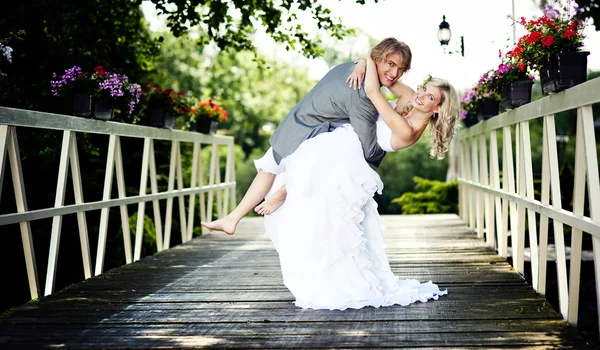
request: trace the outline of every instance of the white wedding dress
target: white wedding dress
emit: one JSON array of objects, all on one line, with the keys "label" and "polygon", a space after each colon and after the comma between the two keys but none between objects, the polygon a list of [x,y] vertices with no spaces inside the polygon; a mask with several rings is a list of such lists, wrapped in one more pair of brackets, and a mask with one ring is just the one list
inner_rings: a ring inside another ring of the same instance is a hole
[{"label": "white wedding dress", "polygon": [[[377,210],[377,205],[373,198],[375,192],[381,193],[383,186],[379,176],[364,159],[361,144],[351,125],[347,124],[330,132],[321,134],[304,142],[294,153],[282,161],[281,168],[284,172],[276,177],[276,182],[268,196],[278,189],[283,182],[287,185],[287,198],[281,207],[270,215],[265,216],[265,226],[279,255],[282,274],[286,286],[296,298],[295,305],[304,308],[340,310],[370,306],[408,305],[417,301],[425,302],[447,293],[431,282],[421,283],[414,279],[400,279],[392,273],[385,251],[385,244],[382,236],[384,227]],[[386,151],[392,151],[390,144],[391,131],[379,116],[377,124],[378,143]],[[254,162],[257,168],[269,171],[265,157],[270,156],[269,151],[266,156]]]}]

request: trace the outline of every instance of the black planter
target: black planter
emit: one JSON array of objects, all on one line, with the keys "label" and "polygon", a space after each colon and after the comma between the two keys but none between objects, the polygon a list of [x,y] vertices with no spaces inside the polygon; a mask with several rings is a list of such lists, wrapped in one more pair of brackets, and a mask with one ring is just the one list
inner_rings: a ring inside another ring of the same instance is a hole
[{"label": "black planter", "polygon": [[476,116],[468,115],[467,116],[465,119],[462,119],[463,124],[468,128],[474,125],[479,121],[477,117]]},{"label": "black planter", "polygon": [[75,93],[73,97],[72,106],[72,114],[75,116],[90,118],[92,115],[92,95],[83,93]]},{"label": "black planter", "polygon": [[586,51],[578,52],[563,52],[552,54],[549,62],[540,69],[540,78],[543,95],[548,95],[559,92],[570,87],[577,85],[587,80],[587,56],[591,53]]},{"label": "black planter", "polygon": [[0,73],[0,100],[2,99],[2,95],[4,82],[4,74],[2,73]]},{"label": "black planter", "polygon": [[516,81],[512,82],[507,86],[503,88],[501,96],[501,107],[506,110],[516,108],[525,104],[531,102],[533,81],[529,79],[528,80]]},{"label": "black planter", "polygon": [[478,112],[478,116],[480,120],[486,120],[491,118],[499,114],[499,103],[497,100],[489,98],[484,98],[479,104]]},{"label": "black planter", "polygon": [[107,102],[103,99],[98,99],[94,101],[94,112],[93,117],[94,119],[105,120],[112,120],[114,116],[114,108],[112,104]]},{"label": "black planter", "polygon": [[218,123],[219,122],[208,119],[203,118],[205,119],[200,119],[196,120],[196,131],[201,133],[208,134],[215,134],[217,130],[218,124]]},{"label": "black planter", "polygon": [[174,114],[170,111],[163,108],[149,108],[144,112],[148,118],[148,122],[150,126],[162,128],[166,128],[171,129],[175,127],[175,121],[176,119]]}]

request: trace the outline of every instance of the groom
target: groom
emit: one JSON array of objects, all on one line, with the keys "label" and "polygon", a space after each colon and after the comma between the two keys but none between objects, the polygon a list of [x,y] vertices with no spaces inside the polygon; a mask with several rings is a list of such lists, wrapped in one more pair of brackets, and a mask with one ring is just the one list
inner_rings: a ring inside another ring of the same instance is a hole
[{"label": "groom", "polygon": [[[288,114],[279,125],[270,139],[274,158],[277,164],[284,158],[293,153],[302,142],[323,132],[327,132],[346,123],[350,123],[361,141],[365,158],[371,164],[378,167],[385,153],[378,145],[376,141],[376,130],[375,125],[378,114],[375,108],[362,89],[357,90],[349,89],[346,83],[348,76],[353,72],[354,62],[347,62],[335,67],[324,76],[316,85]],[[412,55],[409,46],[393,38],[386,38],[371,50],[371,56],[376,63],[378,75],[381,85],[390,88],[410,67]]]},{"label": "groom", "polygon": [[[350,123],[361,141],[366,161],[378,167],[385,153],[377,144],[376,125],[378,113],[363,89],[353,90],[345,84],[354,68],[354,62],[347,62],[332,68],[286,116],[279,125],[270,139],[272,150],[272,162],[267,171],[260,169],[252,184],[236,208],[225,217],[218,220],[201,224],[212,230],[224,231],[228,234],[233,234],[238,222],[264,198],[272,187],[275,177],[280,171],[279,165],[284,158],[292,154],[302,142],[321,133],[330,131],[344,124]],[[412,56],[410,49],[406,44],[393,38],[386,38],[373,48],[370,54],[376,64],[380,85],[390,88],[410,67]]]}]

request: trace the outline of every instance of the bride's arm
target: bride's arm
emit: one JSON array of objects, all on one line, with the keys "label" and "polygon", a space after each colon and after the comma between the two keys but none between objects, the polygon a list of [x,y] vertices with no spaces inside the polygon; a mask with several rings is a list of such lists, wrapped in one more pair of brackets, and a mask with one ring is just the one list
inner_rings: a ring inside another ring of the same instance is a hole
[{"label": "bride's arm", "polygon": [[[364,80],[367,67],[367,56],[362,56],[355,61],[355,66],[351,75],[347,77],[346,83],[349,84],[350,88],[356,89],[360,89]],[[392,86],[388,88],[399,100],[406,100],[410,98],[414,90],[407,85],[397,80]]]},{"label": "bride's arm", "polygon": [[346,81],[350,88],[353,88],[354,90],[361,88],[365,76],[366,68],[366,59],[363,57],[361,57],[354,61],[355,65],[353,71],[348,77]]},{"label": "bride's arm", "polygon": [[398,114],[390,105],[381,92],[375,64],[369,57],[367,60],[367,70],[365,80],[365,92],[381,116],[384,121],[392,131],[392,138],[396,138],[396,144],[410,144],[414,143],[416,134],[415,130],[410,125],[407,120]]}]

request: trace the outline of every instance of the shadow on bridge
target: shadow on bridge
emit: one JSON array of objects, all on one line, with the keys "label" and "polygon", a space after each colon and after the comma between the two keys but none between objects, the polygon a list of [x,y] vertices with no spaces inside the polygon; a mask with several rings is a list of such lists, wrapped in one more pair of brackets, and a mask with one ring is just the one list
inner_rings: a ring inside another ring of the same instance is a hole
[{"label": "shadow on bridge", "polygon": [[356,347],[363,348],[386,347],[539,347],[582,348],[589,347],[541,295],[537,294],[515,270],[480,239],[455,215],[385,216],[387,253],[394,273],[402,278],[413,278],[423,281],[431,280],[450,292],[438,300],[410,305],[342,311],[304,310],[293,305],[293,297],[283,284],[277,254],[265,232],[261,218],[243,219],[235,236],[213,233],[76,284],[36,302],[11,309],[0,318],[0,346],[5,347],[139,348],[224,347],[296,347],[309,348]]}]

